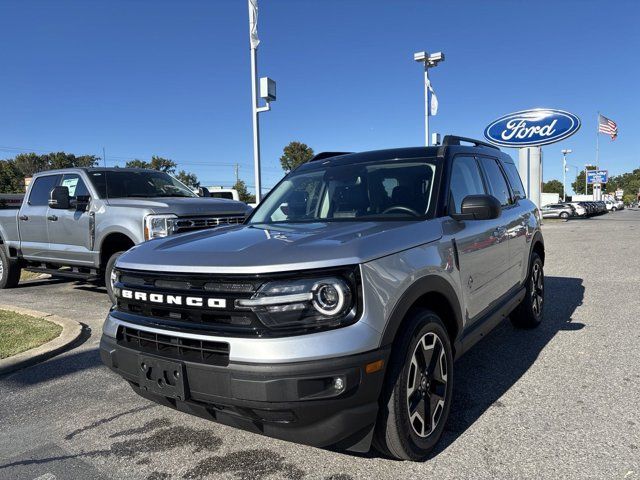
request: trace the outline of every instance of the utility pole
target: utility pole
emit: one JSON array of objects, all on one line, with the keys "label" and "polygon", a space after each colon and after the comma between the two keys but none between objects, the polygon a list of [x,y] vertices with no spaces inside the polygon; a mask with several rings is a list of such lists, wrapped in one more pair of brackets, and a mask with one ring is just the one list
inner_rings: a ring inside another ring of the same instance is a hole
[{"label": "utility pole", "polygon": [[237,185],[239,181],[239,165],[237,162],[235,165],[235,174],[236,182],[235,184]]},{"label": "utility pole", "polygon": [[103,165],[106,169],[106,156],[105,149],[103,146]]}]

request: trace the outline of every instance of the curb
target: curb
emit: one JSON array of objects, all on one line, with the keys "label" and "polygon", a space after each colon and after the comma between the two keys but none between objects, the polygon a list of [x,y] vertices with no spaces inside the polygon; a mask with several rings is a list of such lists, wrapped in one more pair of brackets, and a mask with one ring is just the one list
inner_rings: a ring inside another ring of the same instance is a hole
[{"label": "curb", "polygon": [[10,305],[0,304],[0,309],[31,316],[49,321],[60,325],[63,329],[60,335],[54,339],[42,345],[4,359],[0,359],[0,376],[30,366],[48,359],[65,350],[79,338],[82,332],[82,325],[72,320],[55,315],[29,309],[21,308]]}]

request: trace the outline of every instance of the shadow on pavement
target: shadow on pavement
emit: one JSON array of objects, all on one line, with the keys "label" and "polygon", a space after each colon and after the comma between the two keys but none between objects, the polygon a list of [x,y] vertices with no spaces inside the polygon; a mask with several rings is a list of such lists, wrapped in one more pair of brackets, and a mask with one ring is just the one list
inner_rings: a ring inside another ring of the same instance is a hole
[{"label": "shadow on pavement", "polygon": [[62,354],[42,363],[27,368],[0,378],[0,380],[23,385],[32,385],[73,374],[77,372],[102,366],[98,349],[94,349],[78,351],[72,353]]},{"label": "shadow on pavement", "polygon": [[538,328],[530,330],[516,329],[507,320],[498,326],[489,336],[475,346],[456,363],[453,398],[449,419],[442,438],[433,454],[434,456],[444,450],[473,424],[489,407],[500,407],[504,406],[500,399],[527,371],[535,362],[541,352],[559,331],[573,331],[582,329],[584,324],[572,322],[572,316],[576,308],[581,305],[584,297],[583,279],[545,276],[546,303],[543,322]]}]

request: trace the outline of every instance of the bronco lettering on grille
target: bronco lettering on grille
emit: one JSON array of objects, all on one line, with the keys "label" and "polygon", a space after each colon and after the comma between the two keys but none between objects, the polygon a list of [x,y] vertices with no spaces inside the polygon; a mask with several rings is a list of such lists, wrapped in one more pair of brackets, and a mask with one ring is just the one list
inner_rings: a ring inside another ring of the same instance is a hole
[{"label": "bronco lettering on grille", "polygon": [[140,291],[135,291],[127,289],[121,289],[120,296],[125,299],[136,300],[144,302],[157,303],[169,305],[184,305],[192,307],[202,307],[222,309],[226,308],[226,299],[210,298],[176,295],[167,295],[156,293],[151,293]]}]

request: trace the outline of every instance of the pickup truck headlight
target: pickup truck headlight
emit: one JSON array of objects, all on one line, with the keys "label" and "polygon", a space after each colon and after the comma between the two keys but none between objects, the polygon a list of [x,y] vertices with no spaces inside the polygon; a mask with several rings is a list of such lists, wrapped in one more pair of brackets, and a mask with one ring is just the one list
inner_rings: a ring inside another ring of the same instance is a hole
[{"label": "pickup truck headlight", "polygon": [[144,220],[144,236],[145,240],[149,240],[155,238],[165,237],[171,234],[173,229],[174,223],[177,218],[177,216],[173,214],[154,214],[150,215],[147,215]]},{"label": "pickup truck headlight", "polygon": [[339,276],[321,277],[271,281],[262,285],[256,293],[249,299],[236,299],[235,304],[236,308],[252,310],[263,324],[269,328],[276,329],[335,327],[352,322],[356,316],[356,295],[353,282]]}]

